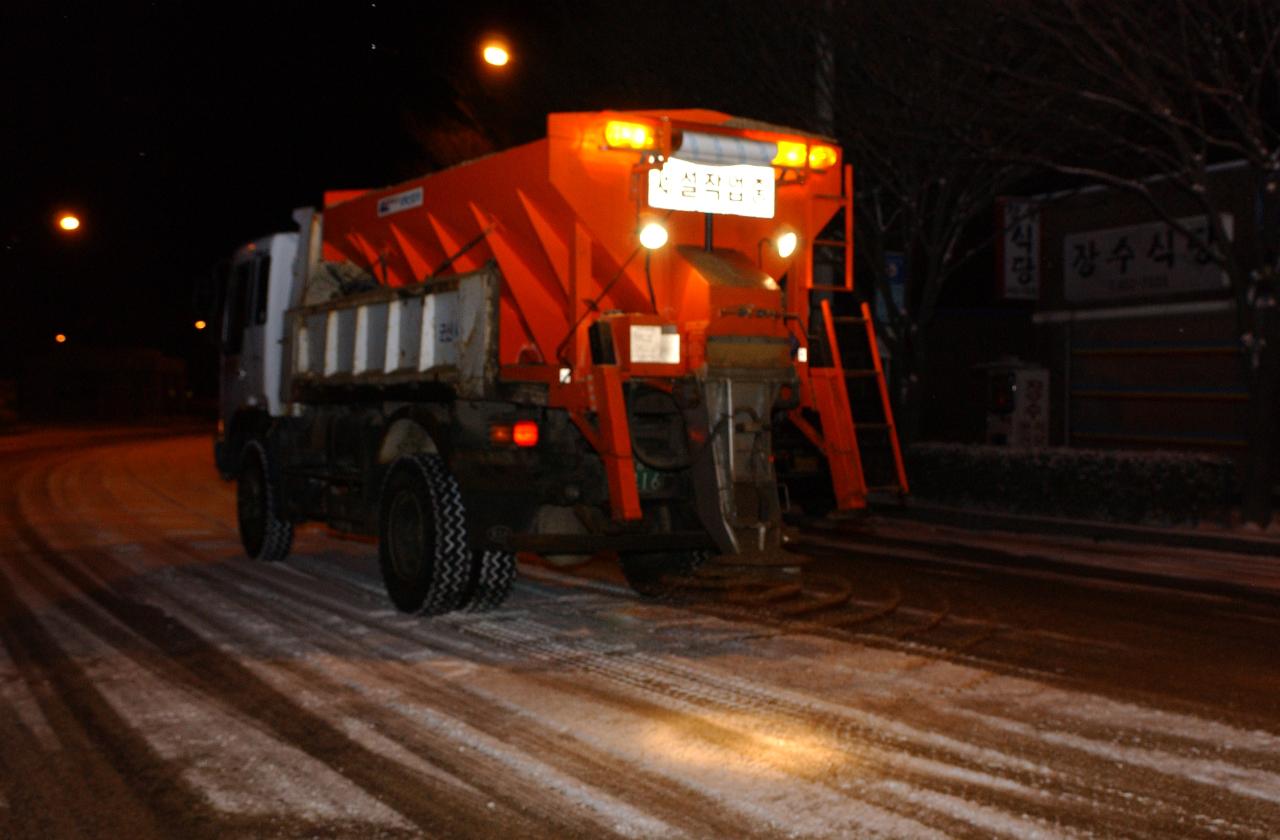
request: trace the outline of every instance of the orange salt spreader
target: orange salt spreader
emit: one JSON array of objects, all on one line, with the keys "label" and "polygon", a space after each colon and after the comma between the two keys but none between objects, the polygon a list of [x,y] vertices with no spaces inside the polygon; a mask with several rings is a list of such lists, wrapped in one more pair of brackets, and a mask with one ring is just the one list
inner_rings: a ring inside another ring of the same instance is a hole
[{"label": "orange salt spreader", "polygon": [[[322,260],[355,263],[384,286],[412,288],[441,284],[495,264],[499,274],[496,357],[486,398],[533,404],[547,412],[565,412],[578,438],[601,461],[608,488],[604,524],[579,511],[588,531],[703,532],[718,553],[745,559],[775,557],[781,546],[781,505],[772,449],[777,422],[791,422],[827,457],[838,508],[863,508],[868,492],[846,381],[855,373],[875,381],[884,410],[877,426],[888,426],[898,493],[907,489],[869,311],[851,317],[833,315],[832,296],[852,291],[852,172],[831,140],[703,109],[551,114],[546,138],[381,190],[326,194]],[[863,323],[872,362],[860,373],[844,370],[837,331],[840,321]],[[818,249],[837,257],[833,275],[815,280]],[[818,239],[833,226],[830,242]],[[822,362],[811,354],[811,336]]]}]

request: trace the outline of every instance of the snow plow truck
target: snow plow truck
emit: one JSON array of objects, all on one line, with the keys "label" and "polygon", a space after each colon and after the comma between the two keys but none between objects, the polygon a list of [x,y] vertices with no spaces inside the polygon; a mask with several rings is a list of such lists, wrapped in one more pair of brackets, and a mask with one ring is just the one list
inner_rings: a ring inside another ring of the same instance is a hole
[{"label": "snow plow truck", "polygon": [[[565,558],[615,553],[630,583],[642,593],[708,563],[748,566],[784,565],[782,516],[787,500],[775,438],[784,430],[819,460],[838,509],[860,509],[872,492],[906,493],[907,488],[869,311],[853,297],[853,175],[834,142],[798,131],[703,110],[551,114],[544,139],[383,189],[325,193],[323,207],[293,211],[298,230],[265,237],[240,248],[228,264],[222,307],[220,416],[214,456],[222,477],[235,480],[240,534],[248,556],[274,562],[287,556],[296,524],[316,520],[341,533],[377,538],[380,567],[390,599],[398,609],[430,615],[499,606],[512,587],[520,551]],[[873,445],[889,453],[887,481],[869,485],[864,463]],[[875,417],[855,423],[856,388],[864,389]]]}]

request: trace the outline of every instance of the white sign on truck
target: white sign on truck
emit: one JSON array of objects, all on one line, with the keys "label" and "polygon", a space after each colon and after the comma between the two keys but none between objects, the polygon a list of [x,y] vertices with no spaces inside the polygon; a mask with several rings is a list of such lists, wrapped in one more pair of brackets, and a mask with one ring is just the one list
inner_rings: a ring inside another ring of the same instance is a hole
[{"label": "white sign on truck", "polygon": [[775,212],[774,168],[755,164],[711,165],[692,162],[673,157],[668,159],[661,168],[649,170],[648,205],[653,208],[772,219]]},{"label": "white sign on truck", "polygon": [[424,198],[423,188],[419,187],[411,190],[398,193],[379,199],[377,206],[377,214],[381,217],[422,206]]}]

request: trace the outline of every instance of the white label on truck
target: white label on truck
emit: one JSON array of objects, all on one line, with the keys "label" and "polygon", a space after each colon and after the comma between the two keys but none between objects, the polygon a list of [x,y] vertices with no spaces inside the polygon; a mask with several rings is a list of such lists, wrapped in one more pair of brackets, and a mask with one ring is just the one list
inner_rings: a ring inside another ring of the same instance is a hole
[{"label": "white label on truck", "polygon": [[419,187],[410,190],[384,197],[378,201],[378,216],[381,217],[422,206],[424,198],[423,188]]},{"label": "white label on truck", "polygon": [[653,208],[764,218],[773,218],[775,211],[775,193],[774,170],[771,166],[745,164],[729,165],[711,165],[689,162],[675,157],[667,159],[661,168],[649,170],[648,203]]},{"label": "white label on truck", "polygon": [[421,339],[418,369],[423,372],[434,367],[458,364],[458,340],[460,336],[459,313],[459,293],[455,291],[430,294],[424,297],[421,331]]},{"label": "white label on truck", "polygon": [[630,325],[630,360],[634,363],[680,364],[680,337],[675,325]]}]

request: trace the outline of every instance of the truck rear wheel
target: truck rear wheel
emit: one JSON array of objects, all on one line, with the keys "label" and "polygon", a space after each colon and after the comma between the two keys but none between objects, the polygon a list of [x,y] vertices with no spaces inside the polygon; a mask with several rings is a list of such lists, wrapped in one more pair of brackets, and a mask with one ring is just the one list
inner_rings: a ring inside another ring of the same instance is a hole
[{"label": "truck rear wheel", "polygon": [[435,615],[446,613],[462,606],[470,584],[471,566],[462,498],[456,481],[438,455],[418,454],[398,458],[389,471],[381,493],[379,523],[379,560],[387,592],[394,605],[401,611]]},{"label": "truck rear wheel", "polygon": [[516,577],[517,567],[515,556],[507,551],[487,550],[474,560],[474,584],[471,598],[466,606],[469,611],[480,612],[496,609],[505,601],[513,586]]},{"label": "truck rear wheel", "polygon": [[237,477],[237,510],[239,531],[244,549],[250,558],[273,562],[283,560],[289,553],[293,536],[293,524],[283,518],[278,472],[264,445],[259,440],[250,440],[241,452]]}]

